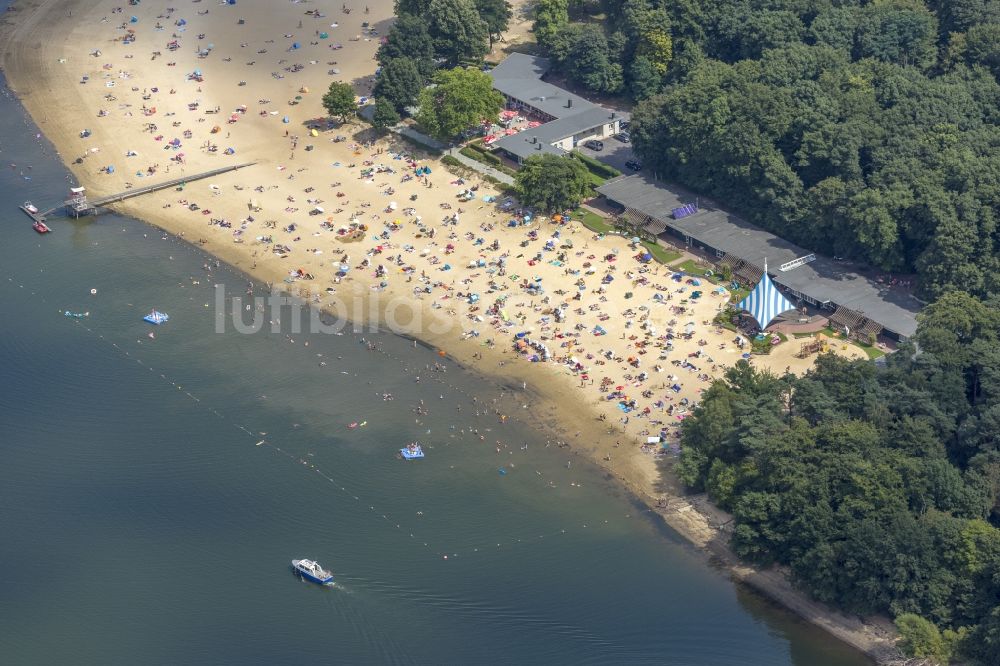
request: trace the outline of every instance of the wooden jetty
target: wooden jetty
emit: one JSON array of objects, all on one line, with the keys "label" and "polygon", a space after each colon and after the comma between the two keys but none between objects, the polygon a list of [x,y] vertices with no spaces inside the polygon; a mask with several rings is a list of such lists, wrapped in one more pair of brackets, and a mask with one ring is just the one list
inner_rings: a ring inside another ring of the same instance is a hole
[{"label": "wooden jetty", "polygon": [[[90,200],[83,194],[83,188],[72,188],[73,196],[63,204],[72,215],[76,216],[93,214],[97,208],[146,194],[173,187],[181,186],[187,183],[211,177],[254,165],[256,161],[223,167],[200,173],[181,177],[155,184],[132,188],[118,193]],[[57,206],[36,215],[43,220],[62,206]],[[34,218],[37,216],[31,213],[22,206],[22,210]]]},{"label": "wooden jetty", "polygon": [[44,213],[34,213],[29,210],[26,205],[23,204],[18,207],[36,223],[44,224],[46,219]]}]

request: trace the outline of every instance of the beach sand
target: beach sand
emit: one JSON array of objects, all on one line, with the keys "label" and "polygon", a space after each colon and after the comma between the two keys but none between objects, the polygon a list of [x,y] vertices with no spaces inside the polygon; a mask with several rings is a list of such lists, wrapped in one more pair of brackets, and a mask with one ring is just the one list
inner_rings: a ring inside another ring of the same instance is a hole
[{"label": "beach sand", "polygon": [[[320,99],[331,79],[350,82],[359,96],[369,94],[379,40],[391,24],[391,1],[337,2],[240,1],[235,7],[215,2],[84,2],[80,0],[23,0],[4,19],[2,64],[10,85],[90,195],[98,196],[237,163],[256,162],[252,167],[116,204],[115,209],[158,225],[248,273],[329,309],[348,302],[351,319],[396,319],[393,329],[426,341],[459,362],[525,394],[526,417],[551,431],[553,441],[600,464],[696,544],[722,543],[726,536],[709,514],[675,498],[676,485],[665,471],[676,457],[679,425],[711,380],[743,356],[731,333],[710,323],[729,298],[707,282],[674,281],[668,268],[635,260],[638,249],[619,236],[601,238],[578,223],[558,224],[548,219],[526,221],[514,202],[501,210],[502,196],[475,176],[463,181],[394,135],[378,141],[363,122],[328,127]],[[813,359],[794,359],[799,343],[789,340],[770,358],[753,358],[778,372],[806,370]],[[538,347],[515,350],[518,332]],[[360,235],[339,233],[353,223],[368,226]],[[473,200],[460,204],[458,193],[476,186]],[[414,177],[414,165],[431,167],[429,177]],[[838,353],[863,356],[859,349],[834,345]],[[667,446],[646,445],[647,437],[662,435]],[[863,639],[838,633],[858,647],[868,648]],[[307,124],[318,119],[324,126],[313,136]]]}]

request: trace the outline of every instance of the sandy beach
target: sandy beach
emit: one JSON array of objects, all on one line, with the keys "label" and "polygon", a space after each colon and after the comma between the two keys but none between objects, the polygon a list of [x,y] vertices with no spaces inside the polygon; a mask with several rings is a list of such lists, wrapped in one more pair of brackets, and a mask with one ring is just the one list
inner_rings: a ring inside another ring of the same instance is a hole
[{"label": "sandy beach", "polygon": [[[331,80],[350,81],[359,97],[369,95],[379,40],[391,26],[392,3],[386,0],[335,2],[154,2],[25,0],[4,17],[1,63],[8,81],[71,170],[93,197],[237,163],[256,162],[252,167],[116,204],[115,208],[177,234],[250,275],[355,321],[375,319],[440,349],[446,355],[526,394],[526,414],[510,415],[551,429],[553,440],[606,468],[635,494],[663,511],[671,525],[703,548],[727,539],[708,511],[694,510],[662,472],[676,456],[679,426],[710,382],[746,354],[731,332],[710,323],[731,297],[727,290],[636,258],[640,249],[621,237],[601,237],[578,223],[534,217],[477,177],[461,179],[395,135],[377,140],[365,123],[329,124],[319,100]],[[799,344],[791,339],[768,356],[751,359],[776,371],[805,371],[813,360],[794,357]],[[839,633],[833,621],[824,627],[865,650],[880,642],[863,627]],[[833,345],[838,354],[863,356],[858,348]],[[806,616],[826,613],[819,604],[796,610]],[[38,207],[54,206],[65,193],[55,192]],[[509,415],[497,414],[499,433]],[[498,443],[497,456],[512,454]],[[744,570],[749,583],[760,573]]]}]

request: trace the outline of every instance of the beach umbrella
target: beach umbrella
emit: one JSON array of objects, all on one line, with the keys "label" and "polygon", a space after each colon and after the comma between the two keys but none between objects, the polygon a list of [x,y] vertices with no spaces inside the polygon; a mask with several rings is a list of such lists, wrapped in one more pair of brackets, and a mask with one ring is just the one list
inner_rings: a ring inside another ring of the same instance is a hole
[{"label": "beach umbrella", "polygon": [[138,23],[138,17],[133,15],[133,16],[130,17],[130,23],[134,24]]},{"label": "beach umbrella", "polygon": [[291,49],[296,50],[300,48],[300,46],[299,42],[293,42]]},{"label": "beach umbrella", "polygon": [[290,122],[290,120],[288,116],[287,115],[282,118],[282,122],[286,124]]}]

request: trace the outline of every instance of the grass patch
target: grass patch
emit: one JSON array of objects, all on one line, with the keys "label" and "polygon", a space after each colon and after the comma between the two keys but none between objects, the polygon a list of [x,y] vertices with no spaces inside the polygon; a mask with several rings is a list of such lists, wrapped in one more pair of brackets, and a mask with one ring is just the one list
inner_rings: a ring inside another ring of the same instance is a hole
[{"label": "grass patch", "polygon": [[831,346],[837,344],[850,344],[857,347],[863,351],[870,360],[881,358],[887,354],[875,346],[852,339],[845,339],[841,333],[828,326],[819,331],[812,333],[801,333],[793,334],[793,339],[798,339],[813,338],[818,333],[829,339],[828,342]]},{"label": "grass patch", "polygon": [[509,176],[513,177],[517,174],[515,170],[505,165],[500,158],[485,149],[478,142],[473,142],[460,149],[461,154],[471,159],[475,160]]},{"label": "grass patch", "polygon": [[596,195],[596,189],[605,183],[606,179],[592,172],[588,172],[588,177],[591,187],[595,190],[593,195]]},{"label": "grass patch", "polygon": [[882,357],[886,355],[883,351],[874,346],[869,345],[861,343],[856,343],[866,354],[870,360],[874,360]]},{"label": "grass patch", "polygon": [[450,155],[445,155],[440,158],[441,163],[448,166],[454,167],[465,170],[466,166],[461,162],[452,156]]},{"label": "grass patch", "polygon": [[706,271],[712,269],[707,266],[701,266],[692,259],[688,259],[678,264],[671,266],[674,270],[681,271],[694,276],[703,277]]},{"label": "grass patch", "polygon": [[658,263],[667,265],[681,257],[681,253],[669,248],[664,247],[656,243],[643,241],[642,245],[654,258]]},{"label": "grass patch", "polygon": [[[580,221],[589,229],[597,233],[606,234],[618,233],[617,229],[605,218],[589,210],[581,208],[573,212],[573,219]],[[640,244],[649,252],[658,263],[666,265],[676,260],[682,256],[680,252],[649,241],[644,241]]]},{"label": "grass patch", "polygon": [[580,208],[573,212],[572,216],[574,220],[578,220],[583,223],[585,227],[597,233],[604,234],[608,234],[615,231],[614,227],[608,223],[603,217],[591,211]]},{"label": "grass patch", "polygon": [[614,168],[589,156],[575,150],[571,152],[572,157],[579,160],[587,167],[591,174],[601,179],[599,185],[604,183],[607,180],[621,175],[621,172]]},{"label": "grass patch", "polygon": [[483,180],[490,183],[497,188],[500,193],[504,195],[513,196],[517,196],[517,191],[515,186],[504,183],[487,174],[480,174]]},{"label": "grass patch", "polygon": [[751,289],[744,288],[742,287],[736,290],[729,290],[731,295],[731,302],[736,303],[740,302],[749,295]]}]

